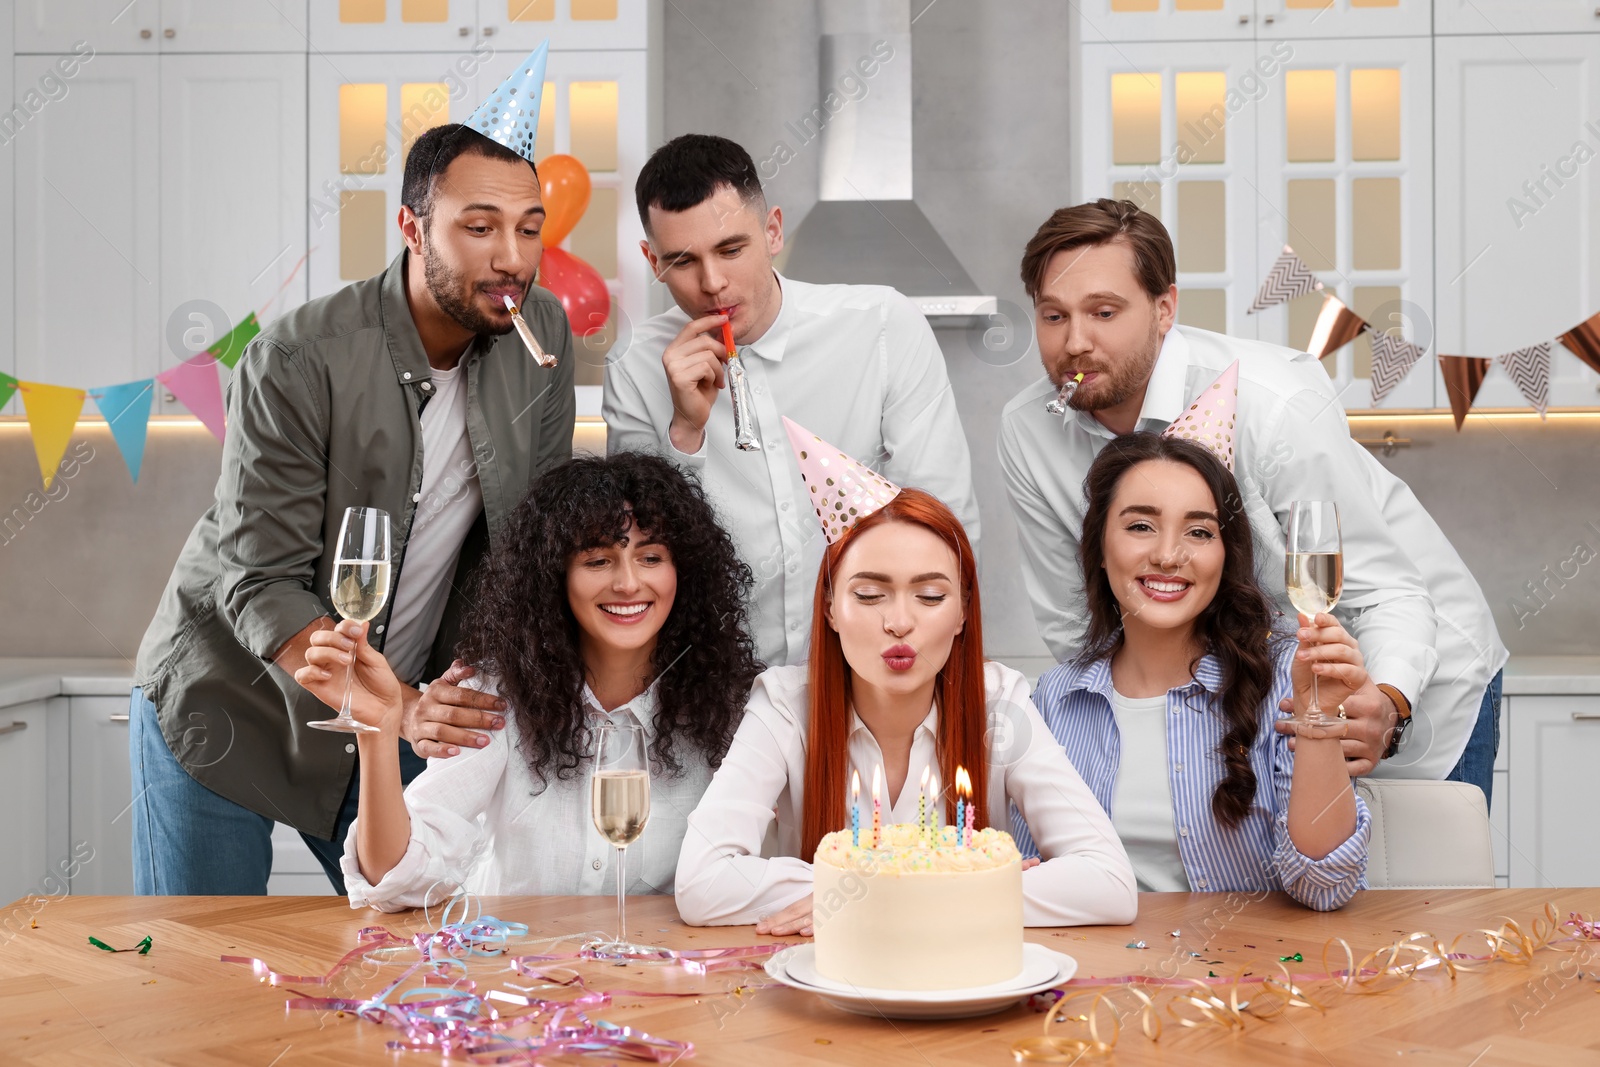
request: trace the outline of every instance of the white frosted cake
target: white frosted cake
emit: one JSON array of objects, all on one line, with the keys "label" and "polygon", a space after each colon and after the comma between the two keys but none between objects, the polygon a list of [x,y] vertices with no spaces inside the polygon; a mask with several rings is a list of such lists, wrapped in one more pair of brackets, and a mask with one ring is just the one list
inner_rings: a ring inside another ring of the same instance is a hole
[{"label": "white frosted cake", "polygon": [[883,827],[878,848],[868,847],[871,832],[863,827],[860,847],[853,846],[851,830],[830,833],[820,841],[814,860],[813,920],[816,969],[823,977],[865,988],[923,991],[969,988],[1013,979],[1023,970],[1023,909],[1020,854],[1009,833],[991,828],[973,832],[970,846],[958,844],[954,827],[926,833],[910,823]]}]

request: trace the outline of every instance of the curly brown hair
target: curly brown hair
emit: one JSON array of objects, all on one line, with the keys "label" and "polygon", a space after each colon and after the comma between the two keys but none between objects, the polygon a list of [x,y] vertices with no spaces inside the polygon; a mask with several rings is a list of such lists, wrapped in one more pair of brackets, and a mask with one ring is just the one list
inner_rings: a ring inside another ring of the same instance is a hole
[{"label": "curly brown hair", "polygon": [[496,546],[480,572],[475,601],[465,620],[458,656],[481,670],[499,676],[499,691],[517,718],[524,754],[540,782],[576,777],[588,753],[588,722],[581,698],[586,675],[579,651],[579,628],[567,596],[567,565],[576,552],[621,542],[631,525],[648,532],[670,552],[679,579],[674,605],[658,635],[652,665],[657,682],[657,708],[650,757],[671,775],[681,774],[682,745],[693,747],[714,767],[720,764],[742,715],[754,678],[761,671],[746,624],[746,603],[753,579],[698,483],[658,456],[626,452],[606,458],[583,457],[561,464],[542,475],[500,528]]},{"label": "curly brown hair", "polygon": [[1225,772],[1212,797],[1213,812],[1223,825],[1236,828],[1248,812],[1258,784],[1248,757],[1259,732],[1261,704],[1271,696],[1274,680],[1274,652],[1277,642],[1292,638],[1274,627],[1278,615],[1256,579],[1251,528],[1234,475],[1213,453],[1193,442],[1140,431],[1117,437],[1106,444],[1091,466],[1084,482],[1087,504],[1079,547],[1089,613],[1089,628],[1078,663],[1087,665],[1114,653],[1124,639],[1120,610],[1104,565],[1105,533],[1117,487],[1130,469],[1145,461],[1164,460],[1192,467],[1206,482],[1216,503],[1225,560],[1217,592],[1193,624],[1201,649],[1217,657],[1222,669],[1222,712],[1228,728],[1218,746]]}]

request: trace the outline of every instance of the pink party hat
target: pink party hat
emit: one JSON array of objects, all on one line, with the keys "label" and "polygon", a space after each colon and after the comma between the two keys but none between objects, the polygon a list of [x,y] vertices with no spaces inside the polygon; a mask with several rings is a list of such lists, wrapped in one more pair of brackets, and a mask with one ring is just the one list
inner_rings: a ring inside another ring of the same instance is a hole
[{"label": "pink party hat", "polygon": [[1189,439],[1209,449],[1232,471],[1234,466],[1234,438],[1237,410],[1239,364],[1236,359],[1218,378],[1203,390],[1186,412],[1163,432],[1162,436]]},{"label": "pink party hat", "polygon": [[816,513],[829,543],[836,543],[858,522],[890,502],[900,491],[899,487],[784,416],[783,422]]}]

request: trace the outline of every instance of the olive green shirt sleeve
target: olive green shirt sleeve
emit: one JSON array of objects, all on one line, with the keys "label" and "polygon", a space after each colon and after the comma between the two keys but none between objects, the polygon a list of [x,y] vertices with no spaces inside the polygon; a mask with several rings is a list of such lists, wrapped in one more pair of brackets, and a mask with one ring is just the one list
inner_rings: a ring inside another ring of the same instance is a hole
[{"label": "olive green shirt sleeve", "polygon": [[564,308],[556,300],[540,301],[533,305],[539,316],[538,321],[532,325],[543,346],[560,360],[550,382],[551,393],[543,407],[539,438],[539,454],[534,458],[533,473],[534,479],[547,470],[572,458],[572,444],[575,422],[574,364],[580,352],[588,352],[575,343]]},{"label": "olive green shirt sleeve", "polygon": [[328,479],[341,476],[327,462],[328,415],[320,392],[311,386],[300,359],[270,342],[253,342],[237,365],[229,387],[227,431],[216,492],[219,570],[217,603],[239,642],[258,656],[268,660],[296,633],[327,611],[322,599],[312,589],[315,569],[322,554]]}]

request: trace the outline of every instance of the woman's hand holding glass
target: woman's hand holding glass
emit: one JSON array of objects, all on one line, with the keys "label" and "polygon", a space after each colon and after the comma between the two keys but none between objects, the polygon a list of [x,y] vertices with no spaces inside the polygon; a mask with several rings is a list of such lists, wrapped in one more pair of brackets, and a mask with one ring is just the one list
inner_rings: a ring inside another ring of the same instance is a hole
[{"label": "woman's hand holding glass", "polygon": [[341,620],[333,629],[315,631],[310,636],[311,643],[305,655],[306,665],[295,672],[295,681],[332,707],[339,707],[343,696],[345,672],[350,671],[350,702],[352,715],[363,724],[398,736],[404,711],[404,686],[394,673],[385,657],[366,641],[368,623]]},{"label": "woman's hand holding glass", "polygon": [[[1294,721],[1292,725],[1296,736],[1312,738],[1344,737],[1350,727],[1343,707],[1345,700],[1373,688],[1359,645],[1334,616],[1325,613],[1310,617],[1302,613],[1299,617],[1301,639],[1295,653],[1292,668]],[[1313,714],[1319,707],[1323,713],[1320,722]]]}]

